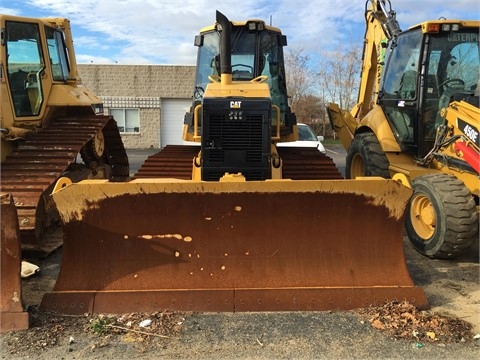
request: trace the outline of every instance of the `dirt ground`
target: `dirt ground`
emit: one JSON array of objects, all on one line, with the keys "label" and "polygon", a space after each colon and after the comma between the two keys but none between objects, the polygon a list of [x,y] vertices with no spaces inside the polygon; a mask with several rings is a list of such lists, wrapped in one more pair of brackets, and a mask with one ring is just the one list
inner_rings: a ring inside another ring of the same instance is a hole
[{"label": "dirt ground", "polygon": [[43,293],[53,287],[61,259],[61,250],[44,260],[36,263],[42,268],[38,275],[23,281],[23,298],[30,315],[30,329],[0,335],[1,359],[156,359],[160,357],[171,359],[301,359],[309,358],[322,359],[478,359],[480,355],[480,296],[478,243],[467,254],[457,259],[448,261],[427,259],[414,250],[405,239],[405,254],[408,267],[415,284],[424,287],[431,307],[429,311],[418,311],[411,305],[404,303],[390,303],[378,308],[344,312],[220,313],[187,313],[160,311],[156,313],[65,317],[39,312],[38,307]]},{"label": "dirt ground", "polygon": [[480,333],[480,275],[478,242],[472,247],[468,253],[456,259],[450,260],[432,260],[424,257],[414,250],[407,239],[405,239],[405,254],[407,261],[407,265],[415,284],[423,287],[427,295],[431,308],[430,310],[434,312],[451,314],[472,324],[472,329],[475,334]]}]

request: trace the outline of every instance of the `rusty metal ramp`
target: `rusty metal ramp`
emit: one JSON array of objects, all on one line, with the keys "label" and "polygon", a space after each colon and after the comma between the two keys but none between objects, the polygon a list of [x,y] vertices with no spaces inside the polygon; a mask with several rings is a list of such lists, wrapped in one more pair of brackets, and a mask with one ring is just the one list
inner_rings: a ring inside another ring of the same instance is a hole
[{"label": "rusty metal ramp", "polygon": [[363,180],[280,180],[256,182],[198,182],[173,179],[139,179],[124,183],[109,183],[101,180],[87,181],[64,186],[52,195],[64,223],[64,252],[60,273],[53,291],[45,295],[41,304],[43,309],[66,314],[105,313],[118,313],[164,309],[200,311],[276,311],[349,309],[378,304],[394,299],[406,299],[420,308],[428,306],[423,290],[414,286],[407,269],[403,252],[402,229],[404,212],[411,190],[392,180],[370,178]]},{"label": "rusty metal ramp", "polygon": [[28,329],[29,325],[29,315],[24,309],[22,301],[21,270],[21,255],[19,235],[19,228],[17,218],[17,212],[11,194],[0,193],[1,209],[1,228],[0,267],[1,265],[0,278],[1,283],[0,292],[0,332]]}]

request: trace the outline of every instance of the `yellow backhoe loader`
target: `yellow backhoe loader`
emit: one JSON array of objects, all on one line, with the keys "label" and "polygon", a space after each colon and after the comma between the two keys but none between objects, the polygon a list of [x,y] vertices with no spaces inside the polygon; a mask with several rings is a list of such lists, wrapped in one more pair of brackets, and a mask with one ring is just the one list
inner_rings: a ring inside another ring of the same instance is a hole
[{"label": "yellow backhoe loader", "polygon": [[0,104],[1,166],[0,190],[2,199],[1,248],[1,298],[0,319],[2,331],[28,327],[28,314],[22,312],[20,272],[22,256],[45,256],[62,246],[62,236],[59,230],[59,215],[49,196],[57,180],[63,176],[75,181],[92,177],[107,178],[111,181],[124,181],[129,179],[129,162],[115,121],[112,117],[103,115],[103,107],[99,98],[81,84],[78,74],[69,20],[61,18],[37,19],[0,14]]},{"label": "yellow backhoe loader", "polygon": [[479,21],[443,20],[426,21],[402,32],[388,0],[368,0],[365,8],[366,28],[361,79],[357,104],[349,112],[332,103],[328,107],[330,121],[347,150],[346,177],[351,178],[370,176],[394,177],[401,178],[404,184],[413,188],[414,193],[408,205],[405,220],[405,229],[412,244],[421,253],[432,258],[451,258],[463,253],[478,239],[480,148],[480,115],[479,102],[480,88]]},{"label": "yellow backhoe loader", "polygon": [[41,307],[52,311],[74,314],[110,312],[115,313],[164,309],[202,311],[264,311],[348,309],[382,303],[389,299],[407,299],[421,308],[429,306],[423,290],[414,286],[406,267],[402,242],[402,227],[405,207],[413,191],[397,181],[378,178],[359,180],[343,180],[331,160],[316,149],[286,148],[276,149],[276,142],[297,140],[296,118],[288,108],[283,56],[286,37],[277,29],[260,20],[231,22],[218,11],[216,24],[201,30],[194,42],[199,48],[192,110],[185,116],[183,138],[193,145],[168,146],[148,159],[130,182],[114,183],[103,180],[86,180],[76,183],[60,178],[52,196],[61,216],[65,235],[61,270],[53,291],[44,296]]}]

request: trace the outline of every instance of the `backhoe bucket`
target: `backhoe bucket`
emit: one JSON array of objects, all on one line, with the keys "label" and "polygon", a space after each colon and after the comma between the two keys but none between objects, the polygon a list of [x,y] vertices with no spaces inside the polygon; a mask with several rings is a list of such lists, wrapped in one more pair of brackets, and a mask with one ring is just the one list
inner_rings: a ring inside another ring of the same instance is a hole
[{"label": "backhoe bucket", "polygon": [[0,193],[1,205],[1,265],[0,279],[1,283],[0,294],[0,332],[25,329],[29,328],[29,314],[23,309],[22,298],[21,275],[21,253],[20,246],[19,227],[16,208],[11,194]]},{"label": "backhoe bucket", "polygon": [[161,309],[200,311],[283,311],[349,309],[378,304],[394,299],[406,299],[421,308],[429,307],[423,290],[414,286],[406,267],[403,250],[402,227],[405,207],[412,191],[395,181],[376,178],[362,180],[283,180],[240,182],[199,182],[174,179],[138,179],[125,183],[110,183],[100,180],[89,180],[65,186],[52,195],[64,224],[64,251],[60,273],[53,291],[45,295],[41,305],[43,309],[66,314],[145,312]]}]

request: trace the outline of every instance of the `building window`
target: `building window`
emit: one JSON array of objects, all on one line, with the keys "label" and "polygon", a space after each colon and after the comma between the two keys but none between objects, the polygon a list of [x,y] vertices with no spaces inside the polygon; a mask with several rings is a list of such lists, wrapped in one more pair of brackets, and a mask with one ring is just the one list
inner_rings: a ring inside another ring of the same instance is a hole
[{"label": "building window", "polygon": [[139,116],[139,109],[112,108],[109,111],[110,115],[113,116],[117,123],[120,132],[129,133],[139,133],[139,123],[140,125]]}]

